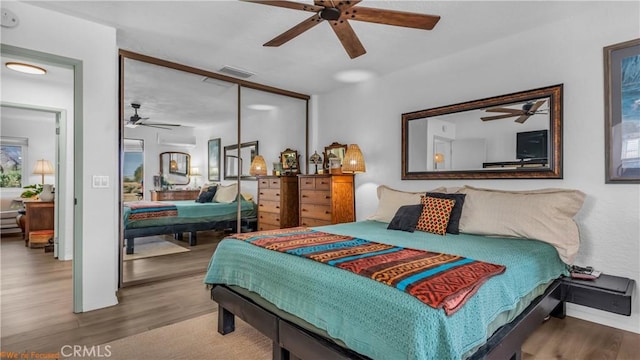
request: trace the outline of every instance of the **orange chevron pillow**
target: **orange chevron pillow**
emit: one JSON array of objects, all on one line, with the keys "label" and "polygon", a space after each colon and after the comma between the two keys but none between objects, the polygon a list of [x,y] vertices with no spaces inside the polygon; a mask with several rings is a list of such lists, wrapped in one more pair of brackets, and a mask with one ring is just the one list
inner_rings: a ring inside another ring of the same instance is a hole
[{"label": "orange chevron pillow", "polygon": [[422,196],[421,201],[423,205],[423,210],[416,226],[416,230],[443,235],[445,235],[447,227],[453,208],[455,204],[455,200],[449,199],[436,198],[428,196]]}]

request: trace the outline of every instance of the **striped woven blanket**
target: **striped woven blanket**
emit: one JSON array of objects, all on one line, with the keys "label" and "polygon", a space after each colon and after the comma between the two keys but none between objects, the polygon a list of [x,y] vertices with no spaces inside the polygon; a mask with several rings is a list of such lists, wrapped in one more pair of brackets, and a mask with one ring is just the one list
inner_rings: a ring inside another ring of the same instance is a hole
[{"label": "striped woven blanket", "polygon": [[126,219],[130,221],[166,217],[174,217],[178,215],[178,211],[176,205],[171,203],[155,201],[136,201],[132,202],[128,202],[124,205],[132,209]]},{"label": "striped woven blanket", "polygon": [[463,306],[487,279],[505,271],[505,266],[488,263],[453,255],[399,247],[347,236],[317,231],[304,227],[273,230],[231,235],[231,238],[245,241],[264,248],[307,258],[361,275],[404,291],[431,307],[443,309],[448,316]]}]

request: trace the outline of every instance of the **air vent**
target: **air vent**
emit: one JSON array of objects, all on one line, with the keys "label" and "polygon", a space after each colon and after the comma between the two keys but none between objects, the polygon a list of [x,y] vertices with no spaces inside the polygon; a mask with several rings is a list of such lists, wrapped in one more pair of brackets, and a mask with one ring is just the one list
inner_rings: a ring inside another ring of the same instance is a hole
[{"label": "air vent", "polygon": [[242,69],[241,69],[225,65],[220,70],[220,72],[228,75],[244,79],[248,78],[256,74]]},{"label": "air vent", "polygon": [[223,88],[228,88],[233,86],[236,84],[226,81],[221,80],[214,78],[208,77],[204,77],[200,80],[203,82],[217,86]]}]

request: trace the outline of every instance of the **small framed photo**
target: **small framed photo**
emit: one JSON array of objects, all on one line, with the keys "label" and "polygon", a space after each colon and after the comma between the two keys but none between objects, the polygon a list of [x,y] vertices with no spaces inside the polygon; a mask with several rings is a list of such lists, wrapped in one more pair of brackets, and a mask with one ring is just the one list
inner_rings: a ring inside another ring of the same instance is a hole
[{"label": "small framed photo", "polygon": [[604,52],[605,128],[605,183],[640,183],[640,44],[640,38],[605,47]]}]

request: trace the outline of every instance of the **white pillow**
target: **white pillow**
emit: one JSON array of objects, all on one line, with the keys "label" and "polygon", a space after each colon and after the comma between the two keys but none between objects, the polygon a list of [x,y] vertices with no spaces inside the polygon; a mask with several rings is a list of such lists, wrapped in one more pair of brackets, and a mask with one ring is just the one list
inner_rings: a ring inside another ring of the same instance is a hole
[{"label": "white pillow", "polygon": [[235,183],[227,186],[219,185],[212,202],[226,203],[230,203],[235,201],[237,197],[237,183]]},{"label": "white pillow", "polygon": [[[428,191],[414,192],[410,192],[393,189],[385,185],[380,185],[377,189],[377,193],[379,201],[378,207],[375,213],[367,218],[368,220],[372,220],[389,223],[393,218],[396,213],[401,206],[408,205],[421,204],[421,196],[424,195]],[[446,188],[438,188],[433,190],[429,192],[445,192]]]},{"label": "white pillow", "polygon": [[568,264],[572,264],[579,247],[579,233],[577,225],[573,218],[581,208],[585,198],[585,194],[577,190],[563,189],[544,189],[529,191],[508,191],[474,188],[466,185],[457,192],[466,194],[459,226],[460,232],[483,235],[512,237],[534,239],[546,242],[552,245],[556,248],[561,259]]}]

